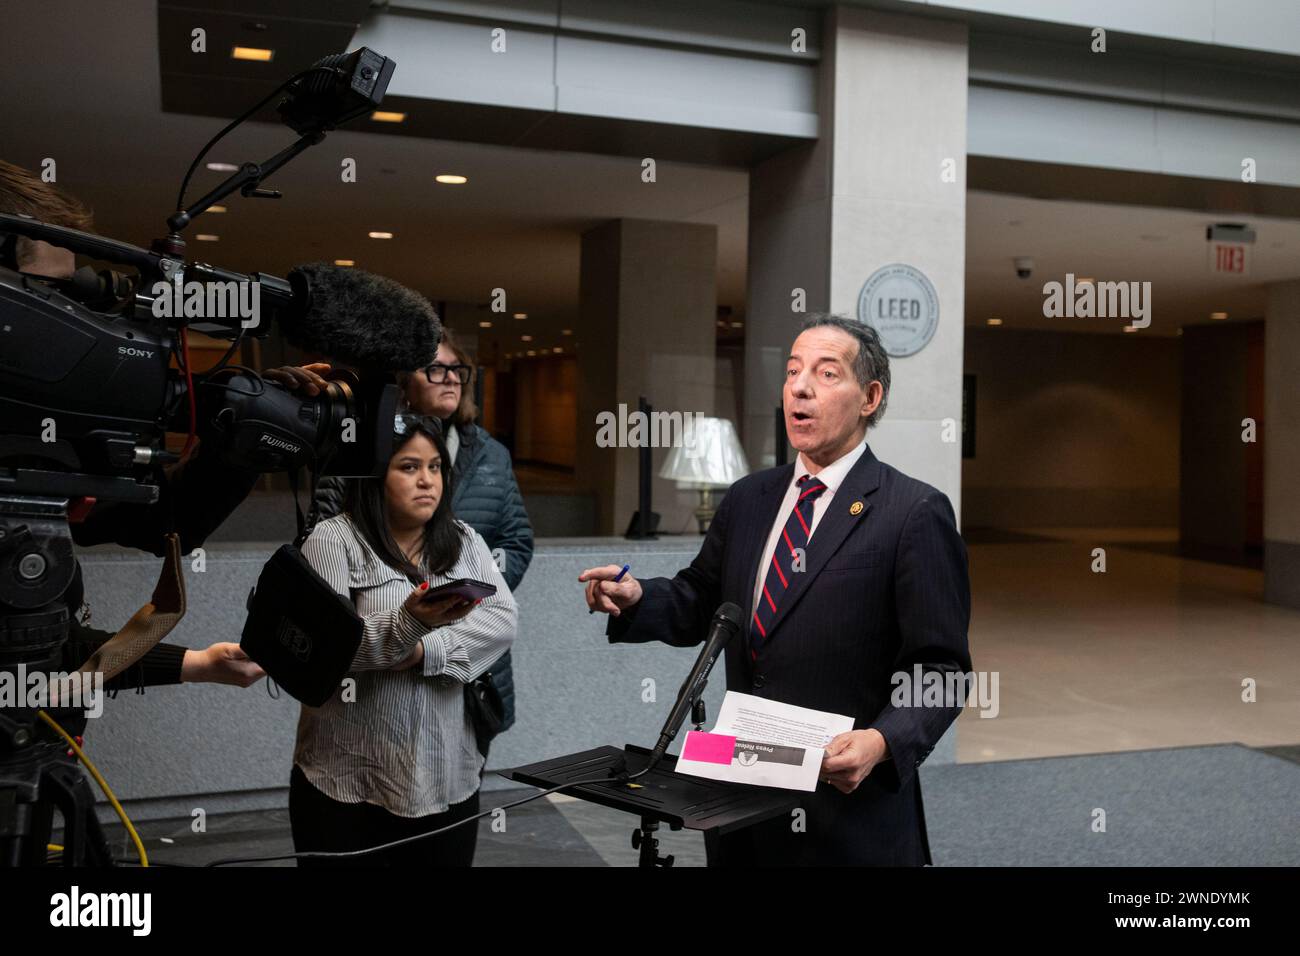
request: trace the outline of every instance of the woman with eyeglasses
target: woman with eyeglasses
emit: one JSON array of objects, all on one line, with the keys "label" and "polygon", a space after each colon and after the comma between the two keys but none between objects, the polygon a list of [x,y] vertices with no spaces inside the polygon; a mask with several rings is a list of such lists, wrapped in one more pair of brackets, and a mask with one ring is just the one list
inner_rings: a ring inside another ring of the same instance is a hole
[{"label": "woman with eyeglasses", "polygon": [[[296,851],[350,851],[382,845],[449,826],[477,815],[482,756],[465,688],[507,651],[517,631],[517,606],[482,537],[451,514],[452,466],[437,423],[418,416],[399,416],[393,454],[383,478],[349,479],[343,513],[318,523],[301,548],[304,558],[340,593],[351,598],[364,622],[364,638],[340,690],[320,708],[301,707],[290,790],[290,819]],[[300,865],[376,865],[469,866],[473,858],[478,824],[468,821],[446,833],[350,860],[300,861]],[[496,593],[477,602],[453,598],[435,602],[424,600],[426,590],[463,577],[495,585]]]},{"label": "woman with eyeglasses", "polygon": [[[475,422],[477,411],[473,396],[473,365],[450,331],[445,329],[433,363],[402,378],[405,402],[411,411],[441,420],[453,469],[453,514],[476,530],[494,553],[510,591],[516,591],[530,563],[534,548],[533,531],[517,484],[509,451]],[[514,723],[514,691],[511,655],[507,651],[488,673],[502,703],[501,733]],[[321,516],[336,514],[342,505],[343,485],[341,479],[325,478],[320,481],[315,501]]]}]

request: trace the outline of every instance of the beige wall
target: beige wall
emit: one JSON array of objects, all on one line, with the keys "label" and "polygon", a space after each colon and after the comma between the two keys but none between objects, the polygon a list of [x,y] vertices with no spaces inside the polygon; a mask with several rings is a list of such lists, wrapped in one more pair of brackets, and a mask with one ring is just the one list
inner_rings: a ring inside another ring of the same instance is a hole
[{"label": "beige wall", "polygon": [[976,458],[963,460],[963,526],[1176,526],[1178,519],[1181,354],[1178,339],[1129,334],[1124,336],[976,328],[966,330],[965,371],[977,375]]}]

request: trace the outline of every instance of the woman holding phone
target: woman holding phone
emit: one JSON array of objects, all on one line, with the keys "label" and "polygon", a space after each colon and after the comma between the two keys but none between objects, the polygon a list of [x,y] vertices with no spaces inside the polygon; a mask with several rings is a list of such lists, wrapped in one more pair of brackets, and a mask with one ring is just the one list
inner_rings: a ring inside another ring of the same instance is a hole
[{"label": "woman holding phone", "polygon": [[[476,421],[479,413],[474,399],[474,362],[446,327],[432,364],[398,378],[409,410],[439,419],[451,459],[454,488],[453,513],[479,532],[497,557],[497,563],[511,592],[517,591],[535,552],[533,531],[514,473],[510,452]],[[490,669],[489,676],[502,702],[503,720],[498,732],[503,733],[515,722],[515,695],[511,655],[508,651]],[[319,480],[314,503],[322,516],[333,516],[341,510],[346,489],[342,478],[326,477]]]},{"label": "woman holding phone", "polygon": [[[346,851],[366,848],[436,830],[477,814],[481,762],[464,688],[504,654],[516,635],[517,607],[480,534],[451,515],[450,462],[438,422],[418,416],[401,416],[385,477],[350,480],[343,513],[317,524],[301,548],[305,558],[338,592],[351,598],[364,621],[364,637],[340,691],[320,708],[302,706],[290,788],[290,817],[296,851]],[[362,865],[471,865],[478,825],[467,823],[448,832],[389,850],[341,861]],[[454,597],[438,601],[423,600],[427,590],[462,577],[494,585],[496,593],[478,600]]]}]

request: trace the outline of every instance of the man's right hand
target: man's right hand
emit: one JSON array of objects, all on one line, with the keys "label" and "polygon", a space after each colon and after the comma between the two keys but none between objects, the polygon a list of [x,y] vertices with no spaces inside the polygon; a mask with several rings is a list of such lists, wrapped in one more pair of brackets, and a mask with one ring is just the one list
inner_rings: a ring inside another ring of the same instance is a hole
[{"label": "man's right hand", "polygon": [[578,580],[586,584],[585,596],[589,609],[618,616],[625,610],[637,604],[643,595],[640,583],[629,573],[625,574],[620,582],[615,583],[614,580],[622,569],[622,565],[608,565],[602,567],[587,569],[580,574]]}]

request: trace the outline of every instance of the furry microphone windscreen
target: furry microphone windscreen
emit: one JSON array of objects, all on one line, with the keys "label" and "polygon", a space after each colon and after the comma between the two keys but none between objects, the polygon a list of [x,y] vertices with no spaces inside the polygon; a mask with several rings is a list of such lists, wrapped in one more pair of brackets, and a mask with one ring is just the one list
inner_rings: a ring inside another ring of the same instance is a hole
[{"label": "furry microphone windscreen", "polygon": [[443,333],[439,317],[427,298],[390,279],[360,270],[317,262],[295,267],[287,277],[302,308],[284,316],[282,324],[286,338],[294,345],[361,367],[375,368],[391,372],[419,369],[433,362]]}]

